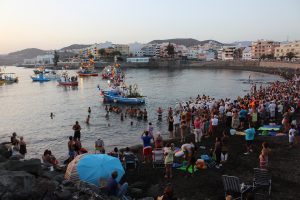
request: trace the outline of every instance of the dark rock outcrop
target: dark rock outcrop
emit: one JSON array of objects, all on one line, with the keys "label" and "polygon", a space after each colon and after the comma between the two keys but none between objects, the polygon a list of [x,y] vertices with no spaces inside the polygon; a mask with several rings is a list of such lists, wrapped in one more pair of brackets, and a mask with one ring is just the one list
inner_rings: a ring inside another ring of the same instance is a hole
[{"label": "dark rock outcrop", "polygon": [[8,170],[13,171],[25,171],[31,174],[38,176],[40,176],[42,172],[40,159],[31,159],[27,160],[9,160],[0,164],[0,169]]}]

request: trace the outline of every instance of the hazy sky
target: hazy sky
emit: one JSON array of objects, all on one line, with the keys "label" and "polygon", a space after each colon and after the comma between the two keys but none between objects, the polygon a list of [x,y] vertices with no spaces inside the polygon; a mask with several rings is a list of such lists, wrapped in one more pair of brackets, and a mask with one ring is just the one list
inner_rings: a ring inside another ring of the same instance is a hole
[{"label": "hazy sky", "polygon": [[194,38],[199,40],[214,39],[223,42],[229,42],[245,40],[268,39],[283,41],[289,36],[290,40],[300,39],[300,0],[174,0],[0,0],[0,54],[31,47],[46,49],[58,49],[71,44],[87,44],[109,41],[116,43],[129,43],[137,41],[146,43],[154,39],[183,38]]}]

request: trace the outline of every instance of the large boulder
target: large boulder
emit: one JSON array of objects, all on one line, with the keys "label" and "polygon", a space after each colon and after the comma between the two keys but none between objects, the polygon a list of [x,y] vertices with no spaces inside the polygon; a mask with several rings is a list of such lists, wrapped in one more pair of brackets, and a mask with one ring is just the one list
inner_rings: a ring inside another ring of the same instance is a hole
[{"label": "large boulder", "polygon": [[40,177],[36,179],[35,184],[33,187],[32,192],[32,199],[42,199],[46,197],[47,195],[50,199],[53,198],[53,194],[56,189],[59,185],[60,184],[56,181],[50,180],[46,178],[42,178]]},{"label": "large boulder", "polygon": [[28,160],[9,160],[5,162],[0,164],[0,169],[2,169],[12,171],[25,171],[31,174],[38,176],[40,176],[42,171],[40,159],[30,159]]},{"label": "large boulder", "polygon": [[22,171],[14,171],[0,170],[0,193],[1,199],[28,199],[30,198],[32,189],[35,182],[35,177],[32,175],[26,172]]},{"label": "large boulder", "polygon": [[0,157],[9,158],[10,154],[8,150],[7,144],[5,143],[1,143],[0,146]]}]

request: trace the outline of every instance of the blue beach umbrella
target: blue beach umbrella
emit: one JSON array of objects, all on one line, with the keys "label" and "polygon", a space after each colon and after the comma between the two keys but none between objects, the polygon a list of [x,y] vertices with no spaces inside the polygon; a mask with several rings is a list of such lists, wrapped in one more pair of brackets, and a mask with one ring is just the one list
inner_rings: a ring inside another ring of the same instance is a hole
[{"label": "blue beach umbrella", "polygon": [[119,159],[105,154],[84,154],[78,158],[76,157],[68,166],[65,176],[66,179],[74,181],[83,181],[94,184],[94,185],[99,186],[99,180],[102,179],[108,179],[113,171],[117,171],[118,173],[117,181],[119,182],[122,177],[125,173],[122,165]]}]

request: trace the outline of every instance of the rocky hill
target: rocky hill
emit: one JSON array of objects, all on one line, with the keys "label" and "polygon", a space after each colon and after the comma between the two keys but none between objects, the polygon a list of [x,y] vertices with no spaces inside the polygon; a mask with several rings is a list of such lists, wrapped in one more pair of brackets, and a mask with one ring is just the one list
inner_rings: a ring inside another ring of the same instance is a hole
[{"label": "rocky hill", "polygon": [[62,51],[66,50],[79,49],[85,48],[90,46],[92,45],[84,44],[72,44],[72,45],[65,47],[61,49]]},{"label": "rocky hill", "polygon": [[22,63],[24,59],[30,59],[35,57],[39,55],[43,55],[47,54],[47,51],[35,48],[29,48],[10,53],[9,54],[0,56],[0,65],[11,65],[17,63]]},{"label": "rocky hill", "polygon": [[187,47],[193,46],[196,45],[202,45],[207,43],[212,42],[218,45],[223,45],[223,43],[213,40],[206,40],[200,41],[195,39],[189,38],[175,38],[177,39],[172,39],[158,40],[154,40],[150,42],[149,43],[149,44],[158,43],[174,43],[179,45],[183,45]]}]

